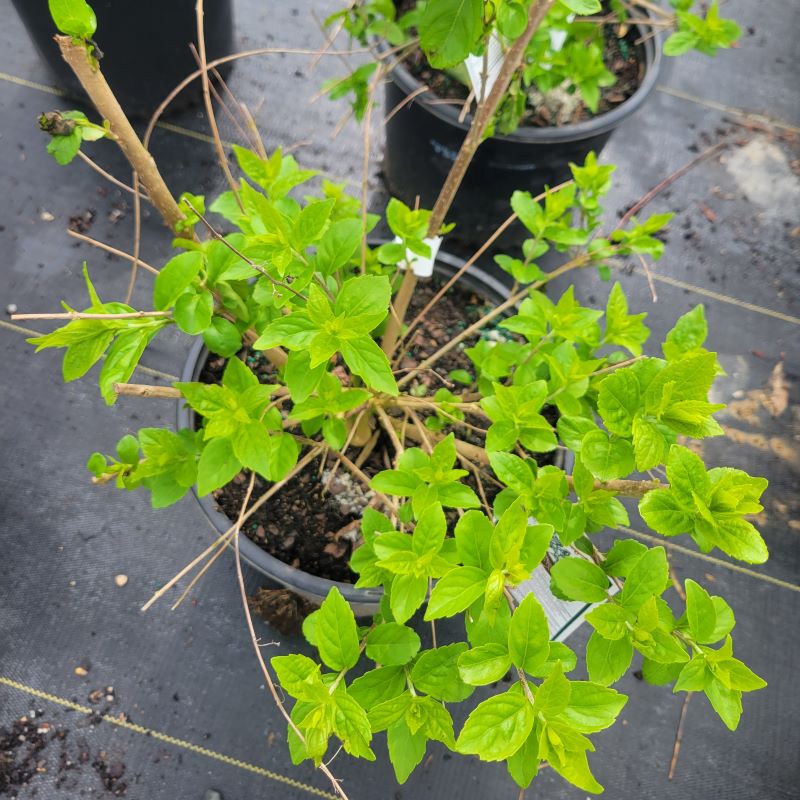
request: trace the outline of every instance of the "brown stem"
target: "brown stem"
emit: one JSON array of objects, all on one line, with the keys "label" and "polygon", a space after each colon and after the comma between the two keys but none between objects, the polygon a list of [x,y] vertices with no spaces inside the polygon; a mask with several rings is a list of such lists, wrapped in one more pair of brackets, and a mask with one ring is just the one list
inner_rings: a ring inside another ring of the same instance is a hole
[{"label": "brown stem", "polygon": [[[496,80],[487,96],[478,106],[469,129],[433,207],[428,228],[428,237],[436,236],[442,225],[469,166],[502,99],[506,92],[514,74],[522,62],[527,45],[556,0],[534,0],[530,8],[527,28],[507,51]],[[407,270],[393,304],[399,323],[390,317],[382,341],[382,349],[387,353],[393,352],[417,279],[412,270]]]},{"label": "brown stem", "polygon": [[59,35],[55,37],[64,59],[73,71],[100,114],[109,123],[111,131],[115,136],[120,147],[133,168],[137,171],[152,203],[158,210],[169,227],[177,233],[177,225],[184,217],[157,168],[155,161],[143,146],[107,83],[96,62],[90,58],[83,43],[73,42],[72,37]]},{"label": "brown stem", "polygon": [[144,384],[120,383],[113,383],[113,390],[117,396],[129,396],[147,398],[179,399],[183,396],[179,389],[173,387]]},{"label": "brown stem", "polygon": [[204,15],[203,6],[203,0],[197,0],[195,9],[197,28],[199,65],[201,73],[202,88],[205,108],[215,147],[218,161],[236,201],[241,211],[244,211],[238,192],[238,186],[230,170],[217,125],[210,93],[210,83],[208,73],[203,19]]},{"label": "brown stem", "polygon": [[[134,256],[100,241],[87,236],[71,229],[67,229],[67,235],[91,245],[111,254],[132,262],[135,260]],[[157,276],[159,270],[146,263],[139,259],[138,263],[143,269]]]},{"label": "brown stem", "polygon": [[100,313],[78,312],[38,313],[33,313],[11,314],[11,320],[68,320],[89,319],[112,320],[134,319],[145,318],[171,318],[171,311],[138,311],[132,312],[109,314]]}]

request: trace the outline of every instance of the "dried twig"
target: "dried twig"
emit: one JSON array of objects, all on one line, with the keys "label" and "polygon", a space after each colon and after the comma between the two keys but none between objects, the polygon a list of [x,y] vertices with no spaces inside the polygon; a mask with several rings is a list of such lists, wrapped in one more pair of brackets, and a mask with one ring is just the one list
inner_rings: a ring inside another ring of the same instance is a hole
[{"label": "dried twig", "polygon": [[[118,257],[125,259],[133,262],[135,257],[123,251],[78,232],[71,229],[67,229],[67,234],[72,237]],[[139,266],[152,274],[157,275],[159,270],[147,263],[139,259]]]},{"label": "dried twig", "polygon": [[693,692],[686,692],[682,705],[677,729],[675,738],[673,751],[668,774],[668,780],[672,780],[674,776],[681,747],[686,714],[688,704],[692,696]]}]

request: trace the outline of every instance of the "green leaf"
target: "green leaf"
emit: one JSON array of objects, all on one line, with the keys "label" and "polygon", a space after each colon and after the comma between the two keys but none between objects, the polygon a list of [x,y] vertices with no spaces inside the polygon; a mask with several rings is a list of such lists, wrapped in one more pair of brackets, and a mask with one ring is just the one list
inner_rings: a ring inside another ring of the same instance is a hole
[{"label": "green leaf", "polygon": [[612,725],[627,702],[628,698],[615,690],[586,681],[572,681],[569,703],[562,715],[563,719],[568,722],[573,729],[583,733],[591,733],[606,729]]},{"label": "green leaf", "polygon": [[337,671],[351,668],[358,660],[360,651],[356,624],[352,610],[337,588],[333,586],[320,607],[315,630],[316,642],[323,662],[330,668]]},{"label": "green leaf", "polygon": [[475,567],[464,566],[451,570],[436,583],[430,596],[424,618],[428,621],[444,617],[452,616],[466,609],[485,592],[486,576],[483,571]]},{"label": "green leaf", "polygon": [[629,475],[635,468],[634,450],[630,442],[624,439],[615,439],[610,437],[601,430],[591,431],[584,436],[581,449],[580,458],[583,463],[595,477],[602,481],[612,480]]},{"label": "green leaf", "polygon": [[55,159],[57,163],[63,166],[69,164],[79,152],[82,139],[79,128],[75,128],[69,134],[52,136],[47,145],[47,151]]},{"label": "green leaf", "polygon": [[557,664],[542,684],[536,690],[534,706],[534,712],[546,718],[556,717],[564,711],[569,703],[571,694],[571,684],[564,676],[560,664]]},{"label": "green leaf", "polygon": [[235,325],[222,317],[216,316],[211,319],[211,324],[203,332],[203,340],[210,351],[225,358],[229,358],[237,353],[242,345],[241,335]]},{"label": "green leaf", "polygon": [[694,32],[688,31],[680,31],[672,33],[665,41],[663,47],[664,54],[668,56],[676,56],[684,54],[695,47],[700,42],[698,37]]},{"label": "green leaf", "polygon": [[[417,611],[424,601],[428,592],[428,579],[425,575],[405,574],[395,574],[392,583],[390,598],[390,608],[395,620],[400,623],[406,622]],[[408,553],[412,571],[416,569],[417,561],[412,553]],[[393,572],[397,564],[390,565],[386,564],[383,568]]]},{"label": "green leaf", "polygon": [[525,696],[518,692],[508,691],[481,702],[469,716],[456,742],[456,748],[459,753],[480,755],[482,761],[499,761],[510,757],[521,747],[532,730],[535,717],[533,708]]},{"label": "green leaf", "polygon": [[482,0],[439,0],[427,4],[419,24],[420,44],[432,67],[440,69],[454,66],[465,59],[473,49],[481,33],[483,5]]},{"label": "green leaf", "polygon": [[605,603],[596,607],[586,615],[586,619],[599,634],[607,639],[616,640],[628,635],[627,623],[632,622],[632,616],[617,604]]},{"label": "green leaf", "polygon": [[601,602],[607,599],[609,584],[608,578],[600,566],[579,557],[561,558],[551,569],[550,573],[552,582],[559,592],[570,599],[591,603]]},{"label": "green leaf", "polygon": [[664,590],[669,580],[669,569],[665,549],[659,546],[648,550],[639,560],[630,571],[619,597],[619,602],[628,609],[636,611],[653,595],[660,595]]},{"label": "green leaf", "polygon": [[426,750],[427,737],[422,729],[412,733],[404,719],[400,719],[387,729],[387,742],[390,759],[392,763],[398,784],[403,784],[417,765],[421,762],[424,757]]},{"label": "green leaf", "polygon": [[193,336],[202,333],[211,323],[214,306],[213,296],[207,291],[196,292],[192,291],[186,291],[176,300],[173,315],[176,323],[183,332]]},{"label": "green leaf", "polygon": [[58,29],[64,34],[83,39],[89,39],[93,37],[97,27],[97,20],[94,12],[85,0],[48,0],[50,14]]},{"label": "green leaf", "polygon": [[292,696],[299,699],[310,701],[317,701],[326,694],[327,690],[322,683],[319,665],[310,658],[300,654],[283,655],[270,658],[270,663],[276,674],[281,687]]},{"label": "green leaf", "polygon": [[317,267],[324,275],[333,275],[350,261],[358,248],[362,238],[362,228],[360,220],[352,219],[344,219],[333,223],[317,245]]},{"label": "green leaf", "polygon": [[364,709],[368,710],[374,706],[392,699],[402,694],[406,687],[406,679],[404,670],[398,666],[387,666],[374,669],[355,679],[348,688],[348,693],[357,700]]},{"label": "green leaf", "polygon": [[415,527],[412,538],[412,549],[418,556],[433,555],[438,553],[443,544],[447,527],[447,522],[440,502],[429,505],[420,516]]},{"label": "green leaf", "polygon": [[271,462],[271,454],[272,448],[268,431],[261,423],[252,420],[248,422],[238,423],[232,441],[233,451],[237,459],[246,467],[257,472],[263,477],[269,479],[273,478],[273,466]]},{"label": "green leaf", "polygon": [[375,627],[367,637],[366,650],[367,656],[382,666],[401,666],[408,663],[419,651],[420,639],[416,632],[404,625],[393,622],[388,622]]},{"label": "green leaf", "polygon": [[551,765],[555,771],[572,784],[584,790],[595,794],[603,792],[603,787],[595,779],[590,770],[585,750],[571,750],[564,753],[564,760],[560,761],[556,758],[550,760]]},{"label": "green leaf", "polygon": [[473,686],[487,685],[500,680],[505,676],[511,666],[511,659],[507,647],[498,643],[487,643],[471,649],[463,653],[458,660],[458,670],[464,682]]},{"label": "green leaf", "polygon": [[366,711],[345,691],[338,691],[331,695],[333,701],[334,713],[333,727],[335,732],[342,742],[345,751],[351,755],[371,761],[375,761],[375,755],[369,746],[372,734]]},{"label": "green leaf", "polygon": [[714,604],[710,596],[701,586],[691,579],[685,579],[686,613],[689,627],[694,639],[701,644],[719,640],[711,638],[717,626],[717,618]]},{"label": "green leaf", "polygon": [[334,309],[335,314],[344,315],[348,329],[360,333],[368,333],[385,319],[391,298],[391,286],[387,277],[363,275],[345,281],[336,298]]},{"label": "green leaf", "polygon": [[533,779],[538,773],[540,761],[539,754],[539,742],[536,729],[528,737],[523,744],[512,756],[507,759],[507,768],[511,776],[520,788],[524,789],[528,787]]},{"label": "green leaf", "polygon": [[707,696],[712,706],[727,727],[731,730],[737,730],[742,711],[741,691],[730,689],[717,680],[712,680],[705,690]]},{"label": "green leaf", "polygon": [[179,297],[193,281],[203,267],[203,256],[201,252],[195,250],[178,254],[167,262],[161,269],[155,279],[153,291],[153,301],[155,309],[164,310],[172,306]]},{"label": "green leaf", "polygon": [[560,0],[561,4],[563,5],[575,14],[582,16],[592,15],[601,11],[602,6],[599,0]]},{"label": "green leaf", "polygon": [[649,331],[643,321],[648,314],[629,315],[627,299],[619,283],[615,283],[609,296],[606,311],[606,326],[605,341],[625,347],[635,356],[641,355],[642,345],[649,336]]},{"label": "green leaf", "polygon": [[587,645],[586,656],[587,669],[591,681],[606,686],[615,682],[623,675],[630,665],[633,654],[633,647],[630,639],[626,637],[616,640],[607,640],[596,631],[591,634]]},{"label": "green leaf", "polygon": [[474,692],[473,687],[463,681],[459,671],[460,658],[468,648],[466,642],[457,642],[423,652],[416,661],[411,672],[411,678],[415,688],[445,702],[462,702]]},{"label": "green leaf", "polygon": [[234,454],[230,440],[223,438],[218,438],[212,440],[205,445],[198,464],[197,485],[198,494],[203,496],[228,483],[242,469],[242,464]]},{"label": "green leaf", "polygon": [[678,359],[702,346],[707,338],[707,325],[704,312],[704,306],[701,303],[678,319],[674,327],[668,333],[662,346],[664,357],[671,361]]},{"label": "green leaf", "polygon": [[454,534],[459,558],[463,565],[476,567],[487,573],[492,569],[489,556],[489,543],[494,529],[490,520],[482,512],[475,510],[468,510],[459,520],[455,527]]},{"label": "green leaf", "polygon": [[347,366],[369,386],[377,391],[384,392],[393,396],[397,396],[398,390],[387,356],[370,336],[365,335],[354,338],[340,341],[340,351]]},{"label": "green leaf", "polygon": [[631,570],[648,549],[644,544],[632,539],[616,540],[607,554],[602,566],[605,572],[611,576],[626,578]]},{"label": "green leaf", "polygon": [[509,654],[514,664],[527,672],[531,672],[538,668],[547,659],[549,651],[549,629],[546,615],[541,605],[533,594],[527,594],[512,615],[509,629],[508,648]]},{"label": "green leaf", "polygon": [[114,390],[114,383],[127,383],[147,346],[160,329],[160,325],[154,326],[134,328],[118,335],[116,339],[108,351],[98,379],[101,392],[107,404],[112,405],[116,400],[117,395]]}]

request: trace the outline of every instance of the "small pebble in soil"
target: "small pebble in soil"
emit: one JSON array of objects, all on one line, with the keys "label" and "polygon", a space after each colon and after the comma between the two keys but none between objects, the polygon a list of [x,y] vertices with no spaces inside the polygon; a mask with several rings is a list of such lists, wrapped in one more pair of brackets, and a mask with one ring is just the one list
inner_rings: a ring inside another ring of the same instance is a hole
[{"label": "small pebble in soil", "polygon": [[12,315],[18,312],[18,306],[14,303],[9,303],[6,307],[6,312],[8,315]]},{"label": "small pebble in soil", "polygon": [[125,586],[128,582],[128,576],[124,574],[117,574],[114,579],[117,586],[121,588]]}]

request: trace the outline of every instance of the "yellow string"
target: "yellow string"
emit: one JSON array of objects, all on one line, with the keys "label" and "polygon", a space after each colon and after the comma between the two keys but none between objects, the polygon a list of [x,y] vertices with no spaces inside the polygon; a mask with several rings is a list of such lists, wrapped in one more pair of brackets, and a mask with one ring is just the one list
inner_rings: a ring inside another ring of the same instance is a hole
[{"label": "yellow string", "polygon": [[[338,800],[334,794],[281,774],[176,737],[116,717],[110,714],[103,714],[102,720],[116,726],[215,760],[304,791],[312,795],[332,800]],[[42,699],[84,714],[94,714],[94,709],[79,704],[53,694],[36,689],[0,675],[0,683],[32,696]]]}]

